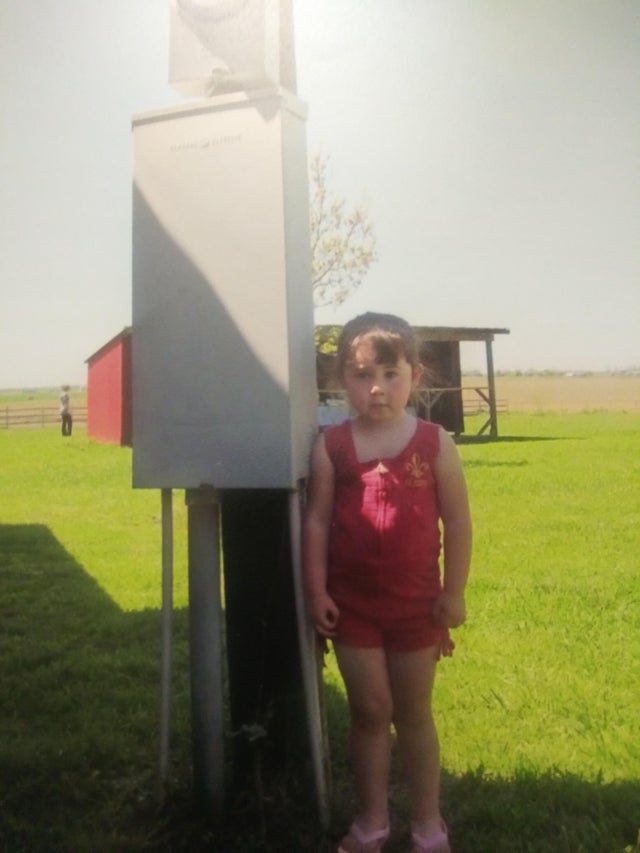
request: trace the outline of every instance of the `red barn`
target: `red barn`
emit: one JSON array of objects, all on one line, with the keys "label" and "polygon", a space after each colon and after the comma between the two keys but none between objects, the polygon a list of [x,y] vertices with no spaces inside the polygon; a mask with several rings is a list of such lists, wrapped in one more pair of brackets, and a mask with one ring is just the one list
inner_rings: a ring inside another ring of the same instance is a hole
[{"label": "red barn", "polygon": [[87,359],[88,371],[87,394],[87,435],[97,441],[125,446],[130,446],[132,433],[131,328],[129,326],[105,344]]}]

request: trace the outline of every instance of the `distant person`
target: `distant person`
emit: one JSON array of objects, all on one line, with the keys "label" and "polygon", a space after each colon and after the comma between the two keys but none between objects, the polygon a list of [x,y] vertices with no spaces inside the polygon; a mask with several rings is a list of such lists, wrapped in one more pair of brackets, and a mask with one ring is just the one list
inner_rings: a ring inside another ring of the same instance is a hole
[{"label": "distant person", "polygon": [[[439,744],[432,713],[431,698],[437,661],[454,650],[448,630],[465,622],[465,592],[471,555],[471,522],[463,470],[454,441],[441,426],[418,419],[405,408],[423,372],[411,326],[394,315],[368,313],[347,322],[338,341],[337,367],[353,413],[351,420],[323,430],[312,451],[310,484],[303,530],[303,560],[306,602],[310,621],[322,638],[331,638],[347,693],[351,722],[351,756],[359,809],[337,853],[379,853],[389,835],[388,790],[392,724],[407,775],[411,817],[412,853],[450,853],[447,828],[441,816]],[[439,568],[442,524],[443,572]]]},{"label": "distant person", "polygon": [[70,387],[69,385],[63,385],[61,389],[61,393],[59,398],[60,404],[61,426],[62,436],[71,436],[73,423],[69,391]]}]

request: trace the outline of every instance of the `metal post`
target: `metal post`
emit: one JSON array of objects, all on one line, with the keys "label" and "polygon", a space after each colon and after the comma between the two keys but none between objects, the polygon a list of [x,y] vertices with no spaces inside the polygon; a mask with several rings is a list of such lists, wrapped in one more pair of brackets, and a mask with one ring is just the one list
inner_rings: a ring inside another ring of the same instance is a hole
[{"label": "metal post", "polygon": [[301,539],[301,491],[293,491],[289,497],[289,519],[296,611],[301,665],[306,704],[309,737],[319,818],[323,827],[327,829],[330,822],[329,796],[330,780],[328,745],[320,682],[322,677],[321,672],[321,663],[316,635],[307,618],[302,580]]},{"label": "metal post", "polygon": [[170,747],[171,668],[173,617],[173,538],[172,489],[161,489],[162,558],[162,606],[161,629],[161,671],[160,694],[160,759],[159,766],[160,788],[160,801],[164,801],[168,779]]},{"label": "metal post", "polygon": [[220,551],[220,535],[218,495],[213,488],[187,489],[186,496],[188,512],[189,616],[194,784],[198,798],[214,819],[222,817],[224,802],[224,729]]}]

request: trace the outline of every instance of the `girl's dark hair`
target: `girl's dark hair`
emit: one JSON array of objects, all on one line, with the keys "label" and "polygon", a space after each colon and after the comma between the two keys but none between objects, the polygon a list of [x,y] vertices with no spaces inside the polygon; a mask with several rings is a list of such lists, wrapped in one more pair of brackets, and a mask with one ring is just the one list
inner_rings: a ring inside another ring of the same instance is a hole
[{"label": "girl's dark hair", "polygon": [[374,312],[368,312],[352,319],[343,328],[337,343],[337,376],[342,376],[355,346],[365,340],[371,342],[376,352],[376,362],[383,364],[395,364],[402,356],[413,368],[419,364],[418,345],[413,331],[408,322],[394,315]]}]

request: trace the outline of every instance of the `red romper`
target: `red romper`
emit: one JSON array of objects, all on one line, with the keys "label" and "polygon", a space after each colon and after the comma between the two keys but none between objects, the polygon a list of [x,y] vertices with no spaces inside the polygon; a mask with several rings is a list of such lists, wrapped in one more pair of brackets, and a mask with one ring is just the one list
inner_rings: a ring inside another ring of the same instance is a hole
[{"label": "red romper", "polygon": [[431,604],[441,591],[439,560],[440,538],[438,497],[432,467],[439,450],[439,426],[418,419],[416,431],[404,450],[394,458],[360,463],[357,458],[350,421],[324,430],[326,448],[335,472],[334,508],[329,538],[327,590],[341,611],[336,638],[349,645],[364,647],[384,646],[393,651],[409,651],[441,643],[449,634],[436,626],[430,620]]}]

